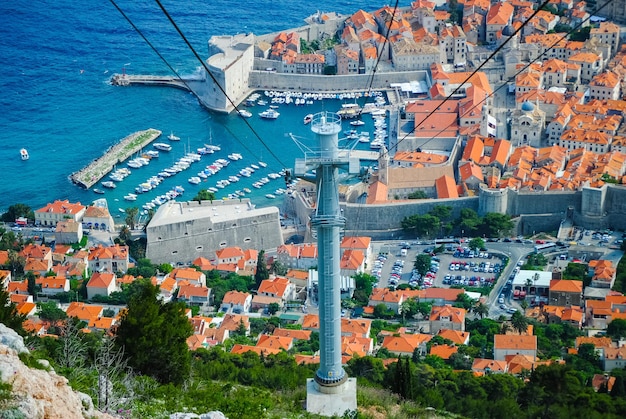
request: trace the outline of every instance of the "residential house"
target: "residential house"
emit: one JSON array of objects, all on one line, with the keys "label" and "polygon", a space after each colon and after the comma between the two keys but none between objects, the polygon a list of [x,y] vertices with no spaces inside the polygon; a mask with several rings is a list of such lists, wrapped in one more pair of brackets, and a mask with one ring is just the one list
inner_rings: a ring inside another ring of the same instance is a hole
[{"label": "residential house", "polygon": [[68,292],[70,289],[70,282],[67,278],[63,277],[50,276],[48,277],[41,276],[36,279],[36,284],[41,286],[41,293],[48,296],[57,294],[63,292]]},{"label": "residential house", "polygon": [[76,243],[80,242],[83,237],[83,230],[82,223],[70,219],[57,222],[55,230],[55,239],[57,243],[62,243],[67,244]]},{"label": "residential house", "polygon": [[170,272],[169,276],[174,279],[178,282],[182,281],[186,281],[188,284],[202,286],[206,286],[206,275],[201,271],[199,271],[193,268],[177,268]]},{"label": "residential house", "polygon": [[86,209],[87,208],[79,203],[71,203],[67,200],[59,201],[61,200],[57,200],[52,203],[48,203],[46,206],[35,211],[35,225],[56,226],[57,222],[70,219],[76,222],[81,221]]},{"label": "residential house", "polygon": [[280,349],[285,351],[289,351],[293,347],[293,343],[294,339],[290,337],[283,336],[262,334],[259,338],[257,342],[256,347],[262,348],[273,349]]},{"label": "residential house", "polygon": [[114,232],[114,223],[113,218],[110,213],[108,208],[97,206],[92,205],[87,207],[84,214],[82,218],[82,225],[83,229],[105,230],[107,231]]},{"label": "residential house", "polygon": [[250,322],[248,317],[243,315],[235,314],[226,314],[222,320],[219,326],[220,329],[227,330],[231,332],[235,332],[240,329],[244,329],[243,330],[246,336],[250,334]]},{"label": "residential house", "polygon": [[359,70],[359,54],[358,50],[354,50],[344,45],[336,45],[334,49],[337,59],[337,75],[358,74]]},{"label": "residential house", "polygon": [[387,288],[374,288],[371,295],[369,299],[368,306],[374,307],[380,304],[384,304],[388,309],[394,311],[395,313],[399,313],[399,309],[402,303],[405,299],[402,293],[398,291],[392,291]]},{"label": "residential house", "polygon": [[220,311],[227,312],[231,309],[233,313],[240,314],[247,314],[250,309],[252,301],[252,296],[250,293],[233,290],[227,292],[224,296],[222,303],[220,307]]},{"label": "residential house", "polygon": [[504,361],[495,360],[491,359],[475,358],[472,365],[472,371],[475,373],[481,373],[486,375],[490,374],[505,373],[508,371],[508,364]]},{"label": "residential house", "polygon": [[620,78],[616,73],[607,70],[593,77],[593,78],[589,84],[589,99],[608,100],[618,100],[620,97]]},{"label": "residential house", "polygon": [[186,285],[180,285],[179,288],[177,298],[179,301],[183,301],[191,305],[208,305],[210,302],[211,293],[211,289],[201,285],[184,284]]},{"label": "residential house", "polygon": [[304,244],[288,244],[279,246],[277,250],[277,260],[288,268],[305,270],[317,266],[318,262],[317,258],[318,254],[317,245],[314,243],[306,243]]},{"label": "residential house", "polygon": [[102,317],[103,311],[104,310],[103,306],[97,305],[88,304],[81,302],[71,302],[66,310],[67,316],[71,318],[74,317],[78,318],[80,320],[85,321],[89,325],[93,325],[98,318]]},{"label": "residential house", "polygon": [[567,62],[554,58],[546,61],[542,64],[543,78],[543,84],[544,88],[548,89],[552,87],[563,87],[567,80]]},{"label": "residential house", "polygon": [[100,245],[89,249],[88,263],[89,269],[93,272],[126,272],[129,266],[129,250],[128,246],[116,244],[112,246],[104,246]]},{"label": "residential house", "polygon": [[353,249],[345,249],[343,252],[342,257],[340,261],[340,274],[343,276],[347,276],[351,277],[364,271],[366,260],[365,256],[361,250]]},{"label": "residential house", "polygon": [[550,281],[549,298],[550,305],[563,306],[583,306],[583,282],[578,280],[567,280],[554,280]]},{"label": "residential house", "polygon": [[599,27],[592,27],[590,31],[590,39],[595,39],[602,43],[607,44],[611,46],[611,55],[615,55],[619,51],[620,37],[620,27],[614,23],[609,21],[603,21],[605,22],[600,22]]},{"label": "residential house", "polygon": [[270,297],[280,299],[284,303],[295,298],[295,286],[286,278],[280,277],[276,277],[272,279],[267,279],[262,281],[257,292],[257,295]]},{"label": "residential house", "polygon": [[160,293],[159,296],[163,302],[167,302],[171,301],[174,296],[176,291],[178,288],[178,284],[176,280],[170,276],[165,278],[158,284]]},{"label": "residential house", "polygon": [[341,250],[358,250],[362,251],[366,259],[369,259],[372,253],[371,242],[371,238],[366,236],[347,236],[342,239],[340,247]]},{"label": "residential house", "polygon": [[614,284],[616,276],[616,269],[610,260],[591,260],[589,263],[589,268],[593,270],[593,274],[590,286],[598,288],[612,288]]},{"label": "residential house", "polygon": [[465,323],[466,309],[455,307],[447,304],[443,306],[432,306],[429,320],[431,332],[436,333],[443,329],[449,329],[457,331],[465,331]]},{"label": "residential house", "polygon": [[615,369],[623,369],[626,365],[626,345],[618,348],[607,347],[603,348],[600,358],[601,363],[604,371],[609,372]]},{"label": "residential house", "polygon": [[429,355],[441,357],[444,360],[449,360],[453,354],[458,352],[458,346],[454,345],[444,344],[439,344],[435,345],[432,345],[430,349]]},{"label": "residential house", "polygon": [[468,332],[456,330],[446,329],[439,329],[438,335],[447,340],[451,340],[453,344],[458,345],[468,345],[469,343],[470,333]]},{"label": "residential house", "polygon": [[16,305],[16,310],[18,314],[18,315],[22,315],[28,317],[34,316],[36,314],[37,310],[37,306],[36,304],[32,302],[24,301],[25,302],[21,302]]},{"label": "residential house", "polygon": [[603,71],[603,59],[602,55],[591,52],[579,52],[579,53],[572,55],[567,62],[579,65],[581,70],[580,75],[580,79],[582,83],[587,84],[591,82],[594,77]]},{"label": "residential house", "polygon": [[382,347],[387,349],[391,354],[402,356],[412,356],[416,350],[422,355],[426,355],[427,351],[426,343],[432,339],[433,335],[417,333],[419,334],[409,334],[389,335],[385,336],[382,345]]},{"label": "residential house", "polygon": [[534,360],[537,354],[537,337],[533,335],[506,335],[496,334],[494,337],[494,359],[502,361],[505,360],[507,355],[525,355],[530,357]]},{"label": "residential house", "polygon": [[116,286],[116,277],[115,273],[109,272],[94,272],[86,287],[87,291],[88,299],[91,299],[97,295],[108,296],[117,289]]},{"label": "residential house", "polygon": [[513,6],[507,2],[499,2],[491,5],[486,17],[486,32],[485,30],[486,37],[485,41],[490,44],[494,44],[501,38],[503,29],[512,22],[514,10]]}]

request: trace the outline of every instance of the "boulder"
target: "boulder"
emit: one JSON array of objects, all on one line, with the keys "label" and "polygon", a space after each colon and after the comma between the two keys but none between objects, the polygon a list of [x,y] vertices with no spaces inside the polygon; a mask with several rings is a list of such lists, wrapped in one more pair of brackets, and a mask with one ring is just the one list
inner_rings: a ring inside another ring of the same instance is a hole
[{"label": "boulder", "polygon": [[14,350],[18,353],[27,353],[29,352],[25,345],[22,337],[17,334],[14,330],[0,323],[0,344],[4,345]]}]

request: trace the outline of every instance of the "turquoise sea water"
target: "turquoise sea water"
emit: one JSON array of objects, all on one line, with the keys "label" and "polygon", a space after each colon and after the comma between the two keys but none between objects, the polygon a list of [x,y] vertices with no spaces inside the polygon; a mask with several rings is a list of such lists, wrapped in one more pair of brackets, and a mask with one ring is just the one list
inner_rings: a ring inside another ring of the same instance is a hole
[{"label": "turquoise sea water", "polygon": [[[185,187],[185,198],[191,198],[199,189],[214,186],[215,181],[235,174],[239,169],[261,160],[269,164],[261,173],[277,172],[285,166],[291,166],[301,152],[286,133],[291,132],[313,146],[314,136],[301,120],[308,113],[339,109],[341,101],[318,102],[309,106],[281,105],[279,119],[275,121],[262,120],[257,115],[263,108],[249,108],[255,116],[247,119],[281,161],[276,161],[238,116],[214,114],[201,107],[191,94],[171,88],[117,87],[109,85],[110,76],[123,70],[132,74],[170,74],[169,69],[108,1],[85,0],[78,2],[72,0],[0,1],[0,59],[3,69],[0,79],[0,119],[3,137],[0,155],[3,166],[0,176],[0,211],[17,202],[25,203],[36,209],[55,199],[65,199],[87,203],[104,196],[112,209],[138,206],[177,185]],[[162,2],[202,58],[207,56],[207,42],[212,35],[251,32],[260,34],[278,31],[303,24],[303,19],[319,10],[351,13],[359,9],[371,11],[381,7],[381,3],[334,0],[315,3],[280,0],[257,0],[250,2],[236,2],[224,0],[168,0]],[[137,169],[114,189],[101,196],[79,188],[68,181],[68,176],[102,154],[104,150],[130,133],[147,128],[161,129],[166,137],[171,131],[182,138],[169,153],[161,152],[161,157],[143,168]],[[154,1],[142,0],[118,0],[118,4],[174,68],[182,75],[194,74],[200,66]],[[142,195],[132,204],[121,198],[150,176],[155,175],[183,155],[186,148],[195,149],[210,141],[223,147],[221,152],[205,157],[186,171],[167,179],[155,190]],[[240,152],[244,158],[230,165],[218,175],[195,187],[186,180],[216,158],[225,158],[231,152]],[[251,196],[258,205],[278,204],[278,200],[266,200],[265,195],[285,185],[279,178],[260,190],[249,187],[261,175],[257,173],[219,192],[218,197],[247,186],[254,190]],[[29,161],[20,161],[20,148],[26,148],[30,155]],[[373,131],[369,118],[363,118],[369,123],[358,130]]]}]

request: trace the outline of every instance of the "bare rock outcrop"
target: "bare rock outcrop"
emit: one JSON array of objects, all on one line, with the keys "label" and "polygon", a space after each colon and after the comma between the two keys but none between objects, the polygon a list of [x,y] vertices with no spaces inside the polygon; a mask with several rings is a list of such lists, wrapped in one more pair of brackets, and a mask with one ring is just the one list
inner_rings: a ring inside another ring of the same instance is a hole
[{"label": "bare rock outcrop", "polygon": [[5,342],[11,341],[11,348],[5,344],[0,344],[0,381],[12,384],[12,392],[15,398],[15,408],[21,412],[24,416],[30,419],[76,419],[91,418],[111,419],[115,417],[99,412],[94,409],[91,399],[86,395],[75,391],[69,386],[66,378],[51,371],[30,368],[23,364],[19,357],[16,349],[24,346],[22,338],[10,329],[3,326],[3,333],[0,333],[0,341]]}]

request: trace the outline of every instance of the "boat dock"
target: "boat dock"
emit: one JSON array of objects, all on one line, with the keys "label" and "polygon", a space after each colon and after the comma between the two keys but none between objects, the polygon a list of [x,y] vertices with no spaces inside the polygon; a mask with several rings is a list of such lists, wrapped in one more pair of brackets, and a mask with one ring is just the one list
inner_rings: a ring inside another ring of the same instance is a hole
[{"label": "boat dock", "polygon": [[149,144],[160,136],[163,132],[151,128],[146,130],[133,133],[123,139],[116,144],[112,146],[100,157],[94,160],[82,169],[71,174],[69,178],[73,183],[88,190],[113,169],[115,165],[125,160]]}]

